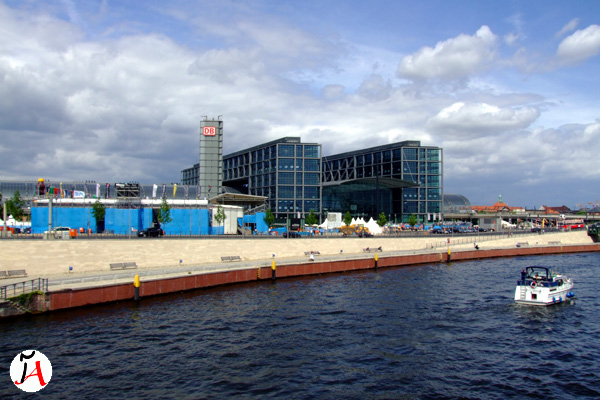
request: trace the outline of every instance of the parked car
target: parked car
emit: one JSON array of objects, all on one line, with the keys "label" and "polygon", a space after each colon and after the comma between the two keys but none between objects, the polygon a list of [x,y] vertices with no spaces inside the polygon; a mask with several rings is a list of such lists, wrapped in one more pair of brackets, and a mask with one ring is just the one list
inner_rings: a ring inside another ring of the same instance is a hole
[{"label": "parked car", "polygon": [[287,232],[287,231],[283,233],[283,237],[286,238],[300,238],[301,235],[297,232]]},{"label": "parked car", "polygon": [[164,234],[163,230],[159,227],[150,227],[145,229],[138,232],[138,237],[159,237],[163,235]]}]

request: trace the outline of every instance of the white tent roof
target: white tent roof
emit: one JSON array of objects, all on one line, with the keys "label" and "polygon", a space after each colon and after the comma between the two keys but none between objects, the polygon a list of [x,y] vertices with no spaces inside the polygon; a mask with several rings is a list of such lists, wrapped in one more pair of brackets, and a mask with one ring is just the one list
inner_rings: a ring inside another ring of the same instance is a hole
[{"label": "white tent roof", "polygon": [[375,234],[380,234],[382,233],[382,229],[373,218],[370,218],[369,222],[366,224],[365,225],[369,230],[370,233]]}]

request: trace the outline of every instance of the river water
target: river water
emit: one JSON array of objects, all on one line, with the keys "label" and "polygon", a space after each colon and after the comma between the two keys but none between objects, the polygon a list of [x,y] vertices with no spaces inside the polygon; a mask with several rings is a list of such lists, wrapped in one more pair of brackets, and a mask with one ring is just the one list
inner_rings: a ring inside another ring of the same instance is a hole
[{"label": "river water", "polygon": [[[1,363],[4,383],[0,385],[0,398],[25,398],[26,394],[11,383],[8,368],[13,358],[22,350],[35,349],[44,353],[52,363],[52,381],[37,394],[42,398],[79,399],[223,399],[227,398],[256,399],[272,398],[295,399],[593,399],[600,398],[600,299],[598,295],[600,253],[583,254],[493,259],[356,272],[229,286],[126,302],[55,313],[0,323]],[[528,265],[550,265],[574,278],[577,298],[571,302],[544,308],[513,304],[514,289],[521,269]]]}]

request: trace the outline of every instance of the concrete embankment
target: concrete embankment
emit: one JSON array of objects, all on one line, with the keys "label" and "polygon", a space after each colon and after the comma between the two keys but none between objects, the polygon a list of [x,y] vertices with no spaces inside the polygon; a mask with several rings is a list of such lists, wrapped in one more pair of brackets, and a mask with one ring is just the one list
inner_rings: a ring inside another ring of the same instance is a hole
[{"label": "concrete embankment", "polygon": [[[299,276],[443,262],[502,257],[600,251],[600,244],[594,244],[584,231],[553,234],[497,237],[493,240],[478,239],[479,250],[474,249],[473,238],[455,237],[340,239],[195,239],[103,240],[27,241],[1,241],[0,246],[3,255],[0,270],[20,268],[26,269],[30,278],[43,277],[49,279],[48,292],[32,297],[24,308],[34,312],[52,311],[134,298],[133,276],[137,273],[141,277],[140,298],[156,295],[234,283],[269,280],[273,277],[272,262],[276,265],[275,275],[277,279]],[[111,262],[136,261],[138,269],[118,272],[108,270]],[[222,256],[239,255],[243,261],[225,263],[220,260]],[[314,261],[309,261],[304,252],[319,252]],[[375,252],[364,252],[366,248],[379,249]],[[13,310],[7,316],[22,312]],[[74,267],[69,274],[68,266]]]}]

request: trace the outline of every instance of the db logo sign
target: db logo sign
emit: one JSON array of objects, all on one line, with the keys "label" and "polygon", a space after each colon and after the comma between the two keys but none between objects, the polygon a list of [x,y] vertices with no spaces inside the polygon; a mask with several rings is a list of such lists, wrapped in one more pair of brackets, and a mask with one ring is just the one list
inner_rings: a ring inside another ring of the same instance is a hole
[{"label": "db logo sign", "polygon": [[215,136],[216,134],[216,127],[210,127],[207,126],[203,127],[203,135],[206,136]]},{"label": "db logo sign", "polygon": [[52,376],[52,366],[48,358],[41,352],[34,350],[27,350],[18,354],[13,360],[10,367],[10,373],[11,379],[18,388],[26,392],[36,392],[45,387],[49,382]]}]

